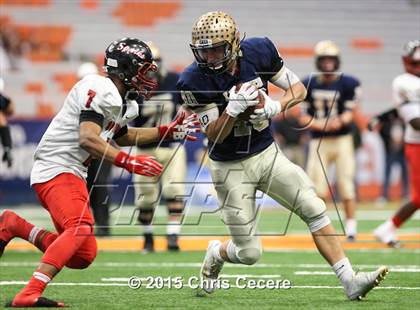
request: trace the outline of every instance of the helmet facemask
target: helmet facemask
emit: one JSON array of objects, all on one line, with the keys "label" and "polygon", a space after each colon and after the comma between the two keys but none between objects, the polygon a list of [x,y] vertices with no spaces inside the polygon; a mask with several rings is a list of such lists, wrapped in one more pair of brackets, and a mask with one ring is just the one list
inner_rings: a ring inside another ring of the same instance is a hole
[{"label": "helmet facemask", "polygon": [[132,77],[129,86],[133,87],[136,91],[146,99],[150,99],[154,90],[157,88],[158,84],[156,76],[158,69],[155,64],[146,62],[146,63],[141,64],[138,68],[137,74]]},{"label": "helmet facemask", "polygon": [[235,59],[232,52],[232,45],[226,41],[223,41],[216,44],[210,45],[206,45],[202,46],[190,44],[190,45],[198,66],[207,74],[220,74],[226,71],[230,66]]}]

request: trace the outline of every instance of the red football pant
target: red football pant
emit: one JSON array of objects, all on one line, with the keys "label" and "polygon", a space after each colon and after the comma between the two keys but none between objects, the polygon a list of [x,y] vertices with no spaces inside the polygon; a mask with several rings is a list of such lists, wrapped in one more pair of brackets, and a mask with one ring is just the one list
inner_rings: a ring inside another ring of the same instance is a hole
[{"label": "red football pant", "polygon": [[410,179],[410,194],[412,203],[420,210],[420,144],[410,144],[406,143],[405,146],[405,153],[408,164],[409,175]]},{"label": "red football pant", "polygon": [[60,270],[65,266],[72,268],[80,269],[88,267],[96,257],[97,251],[97,246],[93,231],[94,220],[89,207],[89,201],[86,183],[80,178],[70,173],[63,173],[46,182],[33,185],[34,188],[43,207],[49,212],[58,234],[48,236],[48,244],[43,242],[43,245],[46,250],[41,260],[42,263],[49,264]]}]

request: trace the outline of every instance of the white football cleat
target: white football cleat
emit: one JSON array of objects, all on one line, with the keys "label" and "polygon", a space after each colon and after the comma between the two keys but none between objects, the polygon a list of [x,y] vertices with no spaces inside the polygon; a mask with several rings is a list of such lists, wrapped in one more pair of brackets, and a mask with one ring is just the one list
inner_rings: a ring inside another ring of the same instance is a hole
[{"label": "white football cleat", "polygon": [[360,300],[365,297],[367,293],[375,287],[379,285],[380,282],[384,280],[387,273],[388,273],[388,269],[386,266],[382,266],[375,271],[371,272],[365,272],[355,273],[353,277],[344,287],[347,297],[351,300]]},{"label": "white football cleat", "polygon": [[221,262],[217,259],[213,253],[215,247],[221,244],[221,241],[217,240],[213,240],[209,242],[206,254],[202,264],[200,272],[201,278],[200,286],[197,292],[197,296],[203,296],[203,292],[210,294],[214,292],[218,285],[218,277],[224,263],[223,261]]},{"label": "white football cleat", "polygon": [[374,230],[374,234],[377,239],[381,242],[386,244],[392,247],[398,247],[399,243],[396,236],[396,230],[392,222],[389,220],[379,226]]}]

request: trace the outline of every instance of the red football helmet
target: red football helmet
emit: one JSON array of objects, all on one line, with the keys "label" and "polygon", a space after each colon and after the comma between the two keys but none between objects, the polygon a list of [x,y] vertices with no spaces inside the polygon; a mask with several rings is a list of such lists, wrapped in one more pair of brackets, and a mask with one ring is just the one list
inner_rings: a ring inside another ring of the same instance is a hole
[{"label": "red football helmet", "polygon": [[406,71],[409,73],[417,76],[420,77],[420,42],[419,40],[415,40],[409,42],[405,45],[403,55],[402,57],[404,66]]}]

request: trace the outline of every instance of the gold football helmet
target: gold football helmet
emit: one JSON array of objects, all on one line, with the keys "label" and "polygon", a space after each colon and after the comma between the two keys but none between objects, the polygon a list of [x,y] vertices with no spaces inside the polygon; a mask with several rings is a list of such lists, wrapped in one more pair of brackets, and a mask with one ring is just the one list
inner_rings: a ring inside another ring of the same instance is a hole
[{"label": "gold football helmet", "polygon": [[[340,50],[336,44],[332,41],[328,40],[323,40],[325,41],[321,41],[316,44],[314,49],[316,66],[319,71],[324,72],[326,71],[322,67],[322,63],[321,63],[324,58],[334,58],[336,61],[336,63],[333,71],[337,71],[339,67],[340,63]],[[327,71],[331,71],[332,70],[327,70]]]},{"label": "gold football helmet", "polygon": [[201,16],[196,22],[193,27],[192,34],[192,41],[190,46],[199,67],[201,69],[208,74],[219,74],[225,72],[236,60],[239,53],[240,35],[235,22],[231,16],[224,12],[218,11],[213,12],[209,12]]}]

